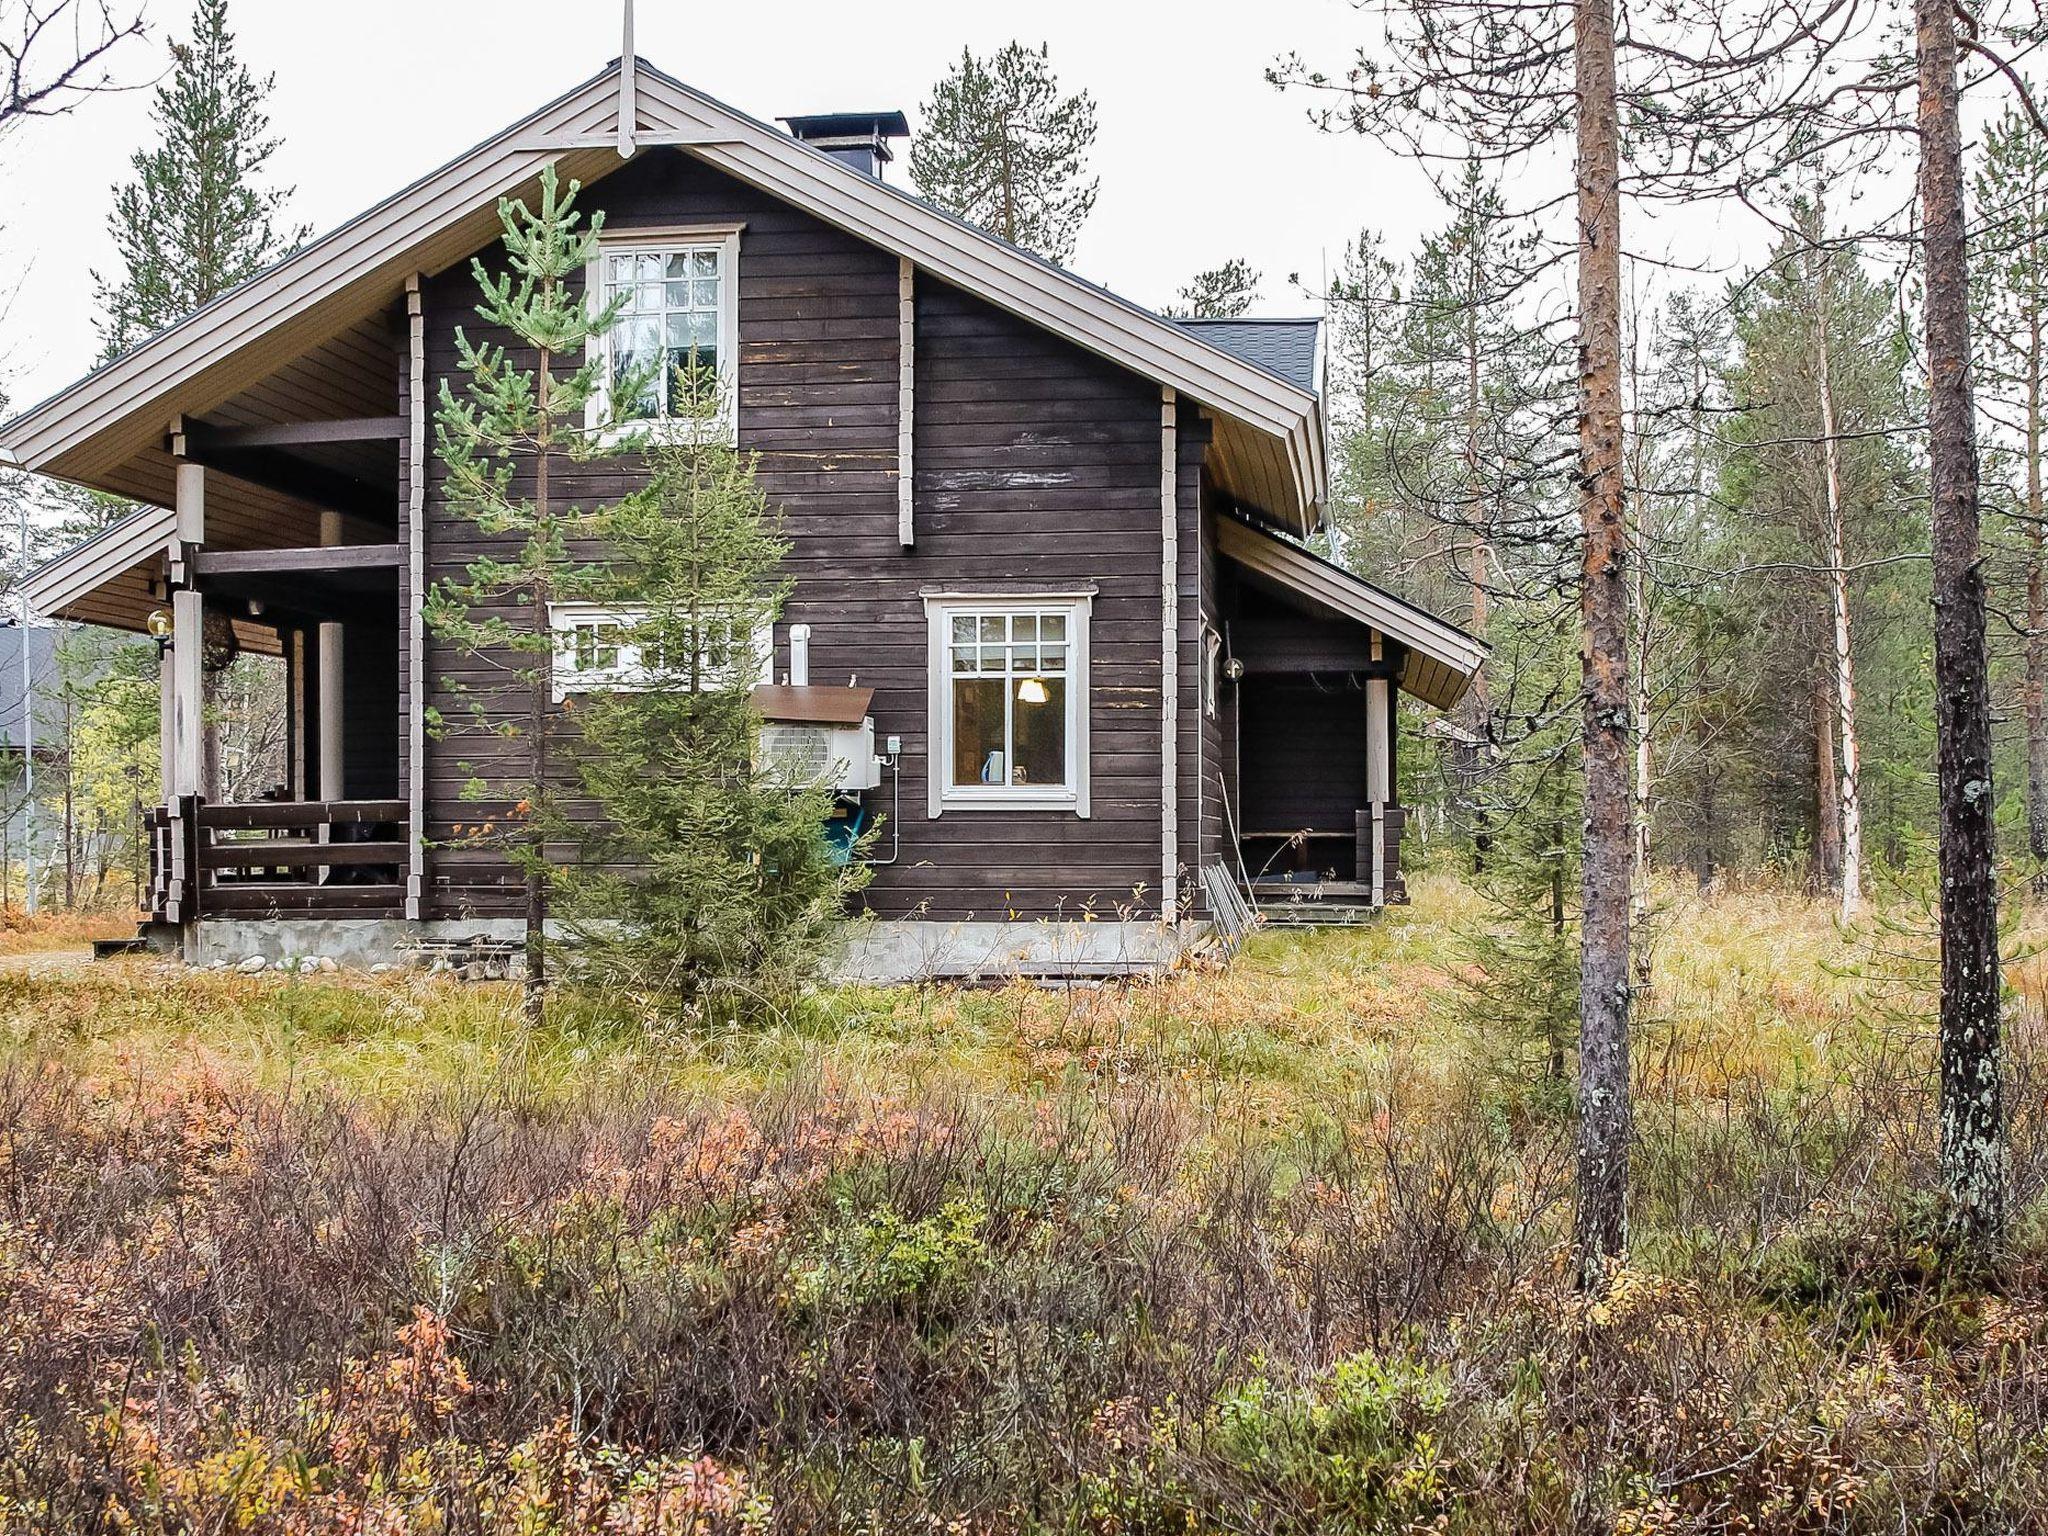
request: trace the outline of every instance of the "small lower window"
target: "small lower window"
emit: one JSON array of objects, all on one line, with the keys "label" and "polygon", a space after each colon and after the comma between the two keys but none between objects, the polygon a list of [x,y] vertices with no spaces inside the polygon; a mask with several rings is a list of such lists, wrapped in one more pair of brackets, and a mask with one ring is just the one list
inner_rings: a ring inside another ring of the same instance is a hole
[{"label": "small lower window", "polygon": [[[680,657],[672,667],[646,646],[636,631],[646,614],[640,607],[568,603],[550,605],[550,626],[554,634],[553,695],[556,703],[575,693],[645,689],[656,686],[688,688],[692,671]],[[768,678],[772,657],[772,629],[766,626],[751,635],[742,632],[740,623],[710,619],[704,626],[695,676],[723,682],[736,666],[748,686]]]},{"label": "small lower window", "polygon": [[932,648],[932,815],[946,808],[1069,809],[1087,815],[1087,598],[989,598],[928,599]]}]

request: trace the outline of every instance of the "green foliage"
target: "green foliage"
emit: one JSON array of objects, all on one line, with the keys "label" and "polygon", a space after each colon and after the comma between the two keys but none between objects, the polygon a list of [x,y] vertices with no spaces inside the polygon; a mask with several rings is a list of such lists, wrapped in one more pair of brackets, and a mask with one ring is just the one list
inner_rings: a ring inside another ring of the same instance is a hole
[{"label": "green foliage", "polygon": [[650,485],[591,517],[590,532],[613,556],[584,583],[589,596],[619,605],[617,644],[641,658],[634,685],[570,698],[582,734],[574,754],[578,804],[574,817],[550,811],[552,835],[575,841],[580,856],[551,875],[558,910],[577,940],[581,974],[601,986],[621,989],[665,1016],[755,1017],[784,1008],[830,956],[849,894],[865,882],[865,865],[835,863],[822,831],[834,803],[830,789],[782,782],[758,762],[753,636],[771,625],[791,585],[780,569],[786,547],[747,456],[730,446],[702,395],[703,411],[686,411],[683,426],[649,449]]},{"label": "green foliage", "polygon": [[1438,1429],[1452,1398],[1450,1382],[1440,1367],[1363,1352],[1342,1358],[1309,1383],[1281,1388],[1257,1376],[1222,1397],[1214,1410],[1215,1451],[1271,1503],[1262,1512],[1275,1531],[1372,1532],[1423,1525],[1448,1512],[1453,1492]]},{"label": "green foliage", "polygon": [[116,277],[93,276],[98,289],[103,360],[111,358],[239,285],[307,236],[308,228],[281,229],[276,222],[292,189],[263,185],[264,173],[280,142],[270,135],[266,105],[275,77],[254,77],[236,56],[225,0],[197,0],[190,42],[174,45],[171,77],[157,88],[152,109],[150,143],[131,157],[136,179],[118,189],[108,225],[121,263]]},{"label": "green foliage", "polygon": [[1990,1276],[1937,1191],[1917,1191],[1891,1202],[1862,1204],[1845,1210],[1820,1209],[1767,1248],[1759,1263],[1757,1283],[1760,1296],[1807,1326],[1822,1327],[1854,1341],[1903,1330],[1924,1341],[1940,1337],[1952,1343],[1971,1330],[1970,1314]]},{"label": "green foliage", "polygon": [[[553,497],[549,475],[557,460],[574,462],[636,446],[637,439],[619,436],[608,409],[592,412],[605,396],[602,362],[591,344],[617,324],[623,296],[593,312],[573,280],[596,255],[603,214],[584,224],[576,208],[577,182],[562,189],[552,162],[541,170],[539,207],[508,199],[499,205],[507,270],[494,276],[479,259],[472,266],[481,291],[478,318],[512,337],[513,346],[472,340],[462,327],[456,333],[460,394],[443,378],[436,413],[436,451],[446,471],[445,492],[451,512],[470,521],[494,548],[427,592],[422,608],[427,627],[495,675],[461,687],[465,707],[455,722],[436,714],[436,732],[520,744],[507,774],[503,755],[494,754],[492,779],[465,764],[474,797],[489,806],[463,835],[465,846],[503,849],[527,875],[527,976],[531,1009],[537,1012],[545,978],[543,930],[547,863],[542,828],[548,820],[554,647],[548,606],[589,589],[599,572],[571,558],[570,535],[587,530],[590,515]],[[636,381],[626,380],[613,393],[636,399]],[[579,360],[565,372],[556,366],[564,356]]]},{"label": "green foliage", "polygon": [[[1466,968],[1458,992],[1460,1012],[1481,1031],[1503,1076],[1534,1092],[1550,1094],[1560,1110],[1567,1052],[1576,1038],[1579,1010],[1580,813],[1574,678],[1577,663],[1561,625],[1546,632],[1532,624],[1517,626],[1502,637],[1503,675],[1516,689],[1499,700],[1505,717],[1518,726],[1509,745],[1487,763],[1477,810],[1491,832],[1471,880],[1484,901],[1483,916],[1462,926],[1454,941]],[[1518,1047],[1537,1047],[1538,1061],[1518,1060]]]},{"label": "green foliage", "polygon": [[840,1224],[822,1234],[821,1255],[798,1271],[796,1295],[805,1307],[843,1310],[890,1304],[934,1303],[950,1288],[969,1284],[991,1257],[982,1233],[989,1213],[977,1197],[964,1196],[951,1199],[935,1213],[912,1221],[888,1204],[860,1211],[842,1205]]},{"label": "green foliage", "polygon": [[1187,318],[1232,318],[1244,315],[1257,299],[1261,276],[1244,258],[1231,258],[1222,264],[1198,273],[1178,291],[1176,303],[1162,311],[1169,316]]},{"label": "green foliage", "polygon": [[1099,180],[1084,173],[1096,132],[1096,104],[1086,91],[1062,96],[1044,45],[1034,50],[1013,41],[985,60],[966,49],[923,106],[923,130],[914,138],[909,163],[912,178],[922,196],[1005,239],[1056,262],[1066,262],[1097,195]]}]

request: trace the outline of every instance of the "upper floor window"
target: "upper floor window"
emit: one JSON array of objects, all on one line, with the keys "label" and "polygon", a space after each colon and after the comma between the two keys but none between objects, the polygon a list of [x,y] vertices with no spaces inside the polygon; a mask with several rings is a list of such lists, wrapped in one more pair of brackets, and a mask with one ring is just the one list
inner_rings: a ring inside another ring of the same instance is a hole
[{"label": "upper floor window", "polygon": [[635,398],[615,401],[614,415],[621,420],[661,422],[681,417],[694,393],[699,400],[711,400],[729,432],[736,418],[732,400],[736,372],[738,227],[608,235],[587,275],[597,302],[623,301],[619,322],[602,340],[606,389],[610,393],[631,382]]},{"label": "upper floor window", "polygon": [[1059,594],[1043,597],[963,594],[927,597],[931,656],[931,815],[946,809],[1065,809],[1088,815],[1088,595]]}]

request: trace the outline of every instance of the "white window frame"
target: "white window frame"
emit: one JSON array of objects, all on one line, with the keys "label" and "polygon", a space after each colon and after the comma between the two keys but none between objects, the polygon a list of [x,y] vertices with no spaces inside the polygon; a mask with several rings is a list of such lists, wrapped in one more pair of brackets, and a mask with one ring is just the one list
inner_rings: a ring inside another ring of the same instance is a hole
[{"label": "white window frame", "polygon": [[[1039,592],[1008,590],[927,592],[924,596],[928,625],[927,773],[929,818],[936,819],[947,811],[1054,811],[1089,818],[1091,761],[1089,730],[1091,695],[1089,627],[1094,590]],[[957,614],[994,612],[1062,613],[1066,619],[1068,652],[1065,784],[1042,786],[953,784],[953,682],[950,646],[951,621]]]},{"label": "white window frame", "polygon": [[[720,426],[726,441],[737,444],[738,317],[740,240],[744,224],[707,224],[605,232],[585,273],[585,302],[593,314],[606,302],[605,263],[609,257],[632,253],[661,253],[710,248],[720,251],[719,367]],[[611,412],[612,344],[616,329],[602,337],[591,337],[585,358],[600,361],[600,383],[587,406],[586,427],[594,433],[606,428]],[[610,423],[607,435],[622,435],[633,430],[660,434],[673,427],[675,419],[664,414],[651,419],[638,418]],[[664,380],[661,398],[667,399]]]},{"label": "white window frame", "polygon": [[[575,636],[578,629],[607,623],[629,629],[645,620],[644,606],[575,602],[549,604],[549,626],[554,639],[552,694],[557,705],[571,695],[598,692],[643,691],[658,684],[675,685],[666,673],[657,678],[643,664],[638,647],[628,640],[620,642],[618,660],[609,667],[587,670],[578,668],[575,661]],[[752,637],[753,681],[757,684],[771,678],[773,655],[773,623],[763,623],[756,628]]]}]

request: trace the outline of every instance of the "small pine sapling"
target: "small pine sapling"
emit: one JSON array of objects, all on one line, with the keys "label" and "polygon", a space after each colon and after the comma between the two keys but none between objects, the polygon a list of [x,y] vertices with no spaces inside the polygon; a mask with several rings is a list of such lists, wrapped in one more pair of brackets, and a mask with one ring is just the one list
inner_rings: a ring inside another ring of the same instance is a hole
[{"label": "small pine sapling", "polygon": [[550,785],[555,654],[550,605],[584,595],[600,573],[571,559],[571,541],[588,536],[591,513],[559,502],[550,480],[557,465],[640,447],[639,436],[619,433],[608,401],[640,399],[645,380],[613,380],[608,390],[597,341],[618,323],[623,296],[593,310],[572,280],[596,255],[603,214],[584,222],[575,207],[578,183],[562,186],[550,165],[541,172],[537,209],[507,198],[499,206],[507,270],[495,276],[476,260],[479,320],[510,335],[510,345],[474,341],[459,327],[456,336],[461,393],[442,382],[436,413],[436,451],[444,467],[448,509],[471,523],[492,548],[426,594],[423,616],[436,637],[459,649],[470,667],[464,680],[444,679],[444,687],[463,704],[454,718],[429,710],[428,725],[438,735],[470,735],[495,743],[490,778],[469,762],[464,797],[478,806],[478,819],[459,831],[459,846],[503,850],[523,874],[525,887],[525,1006],[529,1021],[540,1022],[547,981],[545,941],[548,883],[545,833]]},{"label": "small pine sapling", "polygon": [[579,977],[667,1018],[734,1023],[771,1012],[789,1003],[828,959],[850,895],[867,881],[860,859],[836,860],[823,831],[835,803],[830,786],[790,778],[760,759],[760,720],[751,693],[766,668],[755,638],[768,632],[791,586],[781,571],[787,547],[756,478],[754,459],[731,445],[711,375],[678,369],[674,396],[683,402],[649,451],[650,485],[597,514],[593,529],[611,555],[601,586],[616,625],[586,640],[621,685],[570,697],[579,814],[559,823],[559,835],[576,840],[581,856],[552,872],[560,918],[574,942]]}]

